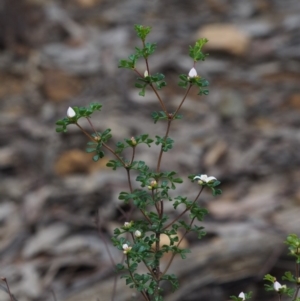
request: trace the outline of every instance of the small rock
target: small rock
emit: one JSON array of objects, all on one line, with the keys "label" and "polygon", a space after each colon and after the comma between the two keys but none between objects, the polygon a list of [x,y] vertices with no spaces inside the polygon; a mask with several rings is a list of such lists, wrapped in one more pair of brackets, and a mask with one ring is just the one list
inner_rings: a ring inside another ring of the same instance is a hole
[{"label": "small rock", "polygon": [[206,50],[219,51],[223,51],[235,55],[240,56],[245,54],[248,48],[250,41],[250,39],[247,34],[240,30],[238,27],[231,24],[209,24],[200,29],[196,35],[197,40],[201,38],[206,38],[210,41],[205,45]]}]

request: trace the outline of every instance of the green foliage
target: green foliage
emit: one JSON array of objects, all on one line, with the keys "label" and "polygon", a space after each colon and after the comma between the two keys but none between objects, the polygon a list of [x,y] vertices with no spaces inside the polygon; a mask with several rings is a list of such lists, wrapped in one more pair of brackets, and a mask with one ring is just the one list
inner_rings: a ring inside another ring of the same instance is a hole
[{"label": "green foliage", "polygon": [[140,144],[146,144],[149,148],[151,145],[151,144],[154,140],[150,138],[148,134],[144,134],[136,137],[132,137],[131,139],[124,139],[125,143],[123,142],[117,142],[115,152],[119,154],[123,152],[124,150],[125,149],[129,147],[135,147]]},{"label": "green foliage", "polygon": [[139,57],[142,57],[146,59],[152,54],[153,54],[156,49],[156,43],[146,43],[144,48],[135,47],[136,53]]},{"label": "green foliage", "polygon": [[289,251],[289,255],[290,255],[296,258],[296,263],[299,264],[300,264],[300,238],[295,234],[289,234],[285,242],[288,246]]},{"label": "green foliage", "polygon": [[[243,301],[243,299],[237,296],[233,296],[235,295],[231,296],[230,295],[230,299],[234,300],[235,301]],[[252,293],[251,291],[247,293],[245,293],[245,300],[248,300],[252,298]]]},{"label": "green foliage", "polygon": [[157,74],[150,76],[151,75],[144,77],[138,77],[136,83],[135,82],[135,87],[141,89],[141,90],[139,93],[140,96],[145,96],[145,92],[147,85],[151,84],[149,85],[155,84],[156,88],[159,90],[163,87],[167,85],[165,81],[164,80],[165,76],[162,74],[161,73],[157,73]]},{"label": "green foliage", "polygon": [[185,88],[185,90],[188,86],[193,85],[197,86],[199,89],[198,95],[207,95],[209,94],[209,90],[205,88],[208,87],[209,83],[207,80],[199,76],[194,77],[190,78],[186,74],[182,74],[180,75],[179,76],[180,80],[178,84],[179,86]]},{"label": "green foliage", "polygon": [[[134,208],[139,211],[140,218],[130,221],[125,221],[124,225],[116,228],[111,239],[114,246],[125,255],[125,259],[116,265],[116,271],[122,273],[122,277],[128,286],[142,293],[146,301],[163,301],[161,281],[166,281],[170,283],[174,291],[179,285],[177,276],[167,273],[175,255],[179,255],[182,259],[186,258],[190,250],[181,248],[180,244],[185,235],[190,232],[194,232],[200,240],[206,234],[201,224],[208,211],[200,206],[198,201],[203,189],[209,188],[215,196],[222,193],[218,187],[221,181],[216,180],[206,183],[202,183],[195,193],[195,200],[190,200],[184,196],[173,196],[174,192],[179,184],[183,183],[183,179],[174,171],[161,171],[161,161],[164,154],[173,148],[174,140],[170,138],[169,133],[172,121],[182,119],[182,116],[178,113],[187,95],[184,95],[181,105],[173,112],[168,112],[159,90],[166,86],[165,76],[161,73],[151,74],[148,59],[156,50],[156,43],[145,42],[151,30],[149,26],[135,25],[135,30],[142,43],[141,47],[135,47],[135,52],[126,59],[120,60],[119,67],[133,70],[138,76],[134,86],[140,90],[138,95],[145,96],[146,88],[152,89],[157,97],[161,110],[151,113],[155,124],[162,119],[168,121],[167,129],[164,135],[156,135],[154,140],[147,133],[124,139],[111,146],[112,134],[110,128],[98,133],[94,128],[90,119],[93,112],[102,108],[100,104],[92,104],[88,107],[74,107],[75,116],[71,118],[65,118],[56,122],[58,132],[66,132],[68,124],[75,124],[91,141],[87,143],[87,152],[94,153],[93,161],[97,161],[109,153],[114,157],[105,165],[115,170],[124,169],[127,176],[128,188],[120,192],[119,200],[131,209],[124,216],[130,219]],[[154,143],[159,146],[158,158],[155,169],[144,161],[136,159],[136,149],[144,144],[150,147]],[[190,78],[182,73],[179,85],[185,88],[196,86],[199,90],[199,94],[207,94],[208,81],[198,76]],[[189,54],[195,62],[204,60],[207,55],[202,52],[202,47],[208,40],[200,39],[189,50]],[[164,212],[165,202],[172,202],[174,210],[180,211],[178,216],[172,219]],[[79,125],[78,120],[83,117],[88,118],[92,131],[91,135]],[[167,253],[171,254],[166,270],[162,270],[161,259]],[[136,69],[138,59],[144,60],[146,66],[142,72]],[[167,235],[168,243],[162,244],[161,235]],[[146,273],[140,273],[140,265],[146,266]],[[289,274],[285,274],[286,280],[295,279]],[[188,177],[194,182],[195,174]],[[188,223],[182,216],[189,217]],[[136,182],[131,181],[136,176]]]},{"label": "green foliage", "polygon": [[71,124],[76,124],[80,118],[90,118],[93,112],[97,111],[101,111],[102,105],[98,103],[93,103],[88,106],[90,107],[73,107],[74,112],[75,110],[76,116],[72,118],[66,117],[56,122],[57,127],[56,128],[56,132],[60,133],[61,132],[67,132],[67,126]]},{"label": "green foliage", "polygon": [[173,146],[174,140],[169,137],[165,138],[166,137],[154,136],[156,137],[156,141],[155,144],[158,145],[162,145],[162,149],[165,153],[166,152],[171,149],[173,148]]},{"label": "green foliage", "polygon": [[123,59],[119,61],[119,63],[118,68],[135,69],[135,67],[136,63],[139,58],[139,55],[135,54],[128,56],[128,60]]},{"label": "green foliage", "polygon": [[135,26],[134,24],[134,28],[136,32],[138,37],[143,41],[145,41],[145,40],[147,36],[151,31],[151,27],[147,26],[140,25],[136,24]]},{"label": "green foliage", "polygon": [[189,46],[189,55],[195,62],[200,61],[204,61],[208,54],[204,54],[202,51],[202,47],[209,41],[205,38],[204,38],[197,40],[194,46]]},{"label": "green foliage", "polygon": [[[93,156],[93,159],[95,162],[104,157],[104,153],[102,149],[103,143],[104,143],[108,142],[111,137],[112,137],[110,128],[101,133],[99,132],[92,134],[92,137],[95,139],[95,142],[90,142],[87,143],[88,147],[86,148],[86,152],[89,153],[95,152],[97,154]],[[97,141],[98,139],[98,142],[96,142]]]},{"label": "green foliage", "polygon": [[153,112],[152,114],[152,117],[154,121],[155,125],[156,124],[158,120],[168,120],[168,117],[165,112],[161,111],[157,112]]}]

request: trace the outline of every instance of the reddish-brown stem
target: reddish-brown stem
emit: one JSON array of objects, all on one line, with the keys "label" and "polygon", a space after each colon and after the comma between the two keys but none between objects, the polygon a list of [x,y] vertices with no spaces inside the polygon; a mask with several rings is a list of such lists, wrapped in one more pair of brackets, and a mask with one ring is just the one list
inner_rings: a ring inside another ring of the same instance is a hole
[{"label": "reddish-brown stem", "polygon": [[160,204],[160,218],[162,218],[164,210],[163,202],[161,199]]},{"label": "reddish-brown stem", "polygon": [[11,293],[7,280],[5,277],[1,277],[1,280],[6,283],[6,288],[7,286],[8,293],[10,297],[10,300],[13,301],[14,301],[14,299]]},{"label": "reddish-brown stem", "polygon": [[133,191],[132,184],[131,184],[130,169],[128,168],[126,168],[127,178],[129,187],[131,194]]},{"label": "reddish-brown stem", "polygon": [[190,210],[190,209],[200,196],[204,188],[204,186],[202,186],[198,194],[191,205],[188,207],[178,216],[171,222],[162,229],[165,230],[173,224],[181,217],[189,210]]},{"label": "reddish-brown stem", "polygon": [[192,86],[191,84],[190,84],[180,104],[173,115],[173,119],[174,119],[176,115],[177,115],[183,104]]},{"label": "reddish-brown stem", "polygon": [[[163,152],[163,146],[161,146],[161,148],[158,160],[157,167],[156,171],[159,172],[160,170],[161,163]],[[173,119],[169,119],[168,122],[166,133],[164,139],[165,141],[168,137],[168,135],[169,133],[172,120]]]},{"label": "reddish-brown stem", "polygon": [[[135,283],[136,287],[138,287],[138,285],[135,280],[131,271],[130,272],[129,258],[127,254],[126,258],[127,256],[127,261],[128,271],[131,277],[133,282]],[[147,295],[144,291],[141,291],[141,293],[146,301],[150,301],[150,300]]]},{"label": "reddish-brown stem", "polygon": [[93,138],[95,137],[93,137],[88,133],[76,122],[75,125],[76,123],[76,127],[77,125],[80,129],[91,141],[96,142],[98,142]]},{"label": "reddish-brown stem", "polygon": [[120,161],[124,168],[126,168],[126,164],[117,153],[114,152],[107,144],[103,143],[103,147],[107,149],[109,151]]},{"label": "reddish-brown stem", "polygon": [[86,118],[88,121],[95,134],[98,135],[98,134],[93,125],[89,117],[86,117]]},{"label": "reddish-brown stem", "polygon": [[135,151],[136,147],[134,146],[133,145],[132,156],[131,160],[130,165],[133,163],[135,155]]},{"label": "reddish-brown stem", "polygon": [[[126,165],[125,162],[121,159],[119,155],[112,150],[107,144],[103,143],[103,147],[110,151],[121,163],[126,169]],[[85,135],[92,141],[96,143],[97,143],[97,142],[94,137],[93,137],[88,133],[77,123],[76,124]]]},{"label": "reddish-brown stem", "polygon": [[157,91],[152,83],[149,84],[153,91],[156,95],[164,112],[167,116],[168,115],[167,110],[163,102],[163,101]]}]

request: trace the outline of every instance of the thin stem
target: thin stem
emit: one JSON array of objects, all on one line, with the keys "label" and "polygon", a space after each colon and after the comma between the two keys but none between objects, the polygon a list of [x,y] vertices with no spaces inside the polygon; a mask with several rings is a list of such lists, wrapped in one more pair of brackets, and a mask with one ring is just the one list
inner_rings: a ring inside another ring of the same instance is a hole
[{"label": "thin stem", "polygon": [[[165,106],[163,101],[157,91],[152,83],[149,83],[150,86],[156,95],[159,101],[162,108],[166,115],[167,115],[167,110]],[[150,66],[149,68],[148,58],[146,57],[144,57],[147,71],[150,76]],[[145,41],[142,41],[143,45],[144,49],[145,47]]]},{"label": "thin stem", "polygon": [[136,146],[133,146],[132,157],[130,163],[130,165],[133,163],[135,155],[135,152]]},{"label": "thin stem", "polygon": [[167,116],[168,115],[167,110],[163,102],[163,101],[157,91],[152,83],[149,83],[149,84],[153,91],[156,95],[164,112]]},{"label": "thin stem", "polygon": [[76,123],[76,127],[77,125],[80,129],[91,141],[96,142],[98,142],[93,138],[95,137],[93,137],[88,133],[76,122],[75,125]]},{"label": "thin stem", "polygon": [[11,293],[7,280],[5,277],[2,277],[1,280],[6,283],[7,288],[9,296],[10,296],[10,300],[13,301],[14,301],[14,299]]},{"label": "thin stem", "polygon": [[129,187],[131,194],[133,191],[133,190],[131,182],[130,169],[128,168],[126,168],[127,178]]},{"label": "thin stem", "polygon": [[88,121],[95,134],[98,135],[98,134],[93,125],[89,117],[86,117],[86,118]]},{"label": "thin stem", "polygon": [[162,218],[164,210],[163,202],[161,199],[160,204],[160,218]]},{"label": "thin stem", "polygon": [[198,194],[191,205],[188,207],[178,216],[171,222],[166,226],[162,229],[165,230],[172,225],[181,217],[188,211],[190,210],[190,209],[200,196],[204,188],[204,186],[202,186]]},{"label": "thin stem", "polygon": [[[129,258],[127,254],[126,258],[127,256],[127,261],[128,271],[130,275],[132,280],[134,283],[137,289],[138,285],[135,280],[131,271],[130,272]],[[150,301],[150,300],[147,295],[144,291],[141,291],[142,294],[145,300]]]},{"label": "thin stem", "polygon": [[[163,153],[163,146],[161,146],[161,148],[158,160],[157,167],[157,172],[159,172],[161,164],[162,157]],[[172,120],[173,119],[169,119],[168,122],[166,133],[164,138],[165,142],[168,137],[168,135],[169,133]]]},{"label": "thin stem", "polygon": [[[126,169],[126,165],[125,163],[118,154],[113,151],[107,144],[103,143],[103,147],[110,151],[121,163]],[[76,124],[80,129],[91,141],[96,142],[97,142],[94,137],[93,137],[88,133],[77,123]]]},{"label": "thin stem", "polygon": [[[165,106],[163,101],[157,91],[152,83],[149,83],[149,85],[156,95],[158,100],[159,100],[160,104],[162,108],[162,109],[166,115],[168,115],[167,110]],[[136,69],[133,70],[142,78],[145,77]],[[150,76],[150,71],[148,66],[147,69],[147,70]],[[146,65],[148,64],[146,61]]]},{"label": "thin stem", "polygon": [[[160,259],[158,256],[157,261],[157,263],[155,267],[155,271],[156,277],[155,276],[156,282],[155,294],[157,297],[159,293],[158,289],[159,291],[160,275]],[[156,232],[156,240],[155,251],[155,255],[159,252],[160,248],[160,232]]]},{"label": "thin stem", "polygon": [[183,104],[192,86],[191,84],[190,84],[180,104],[173,115],[173,117],[174,119],[176,115],[177,115]]},{"label": "thin stem", "polygon": [[[176,255],[176,253],[173,253],[172,256],[165,269],[163,273],[162,271],[161,277],[163,277],[165,275],[174,259]],[[178,248],[180,244],[185,237],[189,231],[190,230],[186,230],[185,232],[179,241],[177,245]],[[195,219],[195,216],[191,221],[189,227],[191,227]]]},{"label": "thin stem", "polygon": [[119,155],[112,150],[106,143],[104,143],[102,144],[104,148],[105,148],[109,151],[120,161],[124,168],[128,167],[126,165],[126,164]]},{"label": "thin stem", "polygon": [[[295,272],[297,281],[299,279],[299,264],[296,263],[295,270],[296,270]],[[293,299],[294,301],[297,297],[300,289],[299,283],[297,282],[297,286]]]}]

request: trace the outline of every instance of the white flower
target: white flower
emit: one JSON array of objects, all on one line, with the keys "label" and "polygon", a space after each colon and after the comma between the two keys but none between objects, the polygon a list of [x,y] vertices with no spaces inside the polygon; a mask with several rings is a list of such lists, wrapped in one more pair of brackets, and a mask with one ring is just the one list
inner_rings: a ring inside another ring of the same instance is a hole
[{"label": "white flower", "polygon": [[133,224],[132,220],[131,222],[124,222],[124,227],[123,225],[124,228],[129,229]]},{"label": "white flower", "polygon": [[141,237],[142,233],[138,230],[136,230],[134,234],[136,238],[137,236],[137,238]]},{"label": "white flower", "polygon": [[123,253],[126,254],[130,252],[132,248],[133,247],[128,246],[128,244],[124,244],[122,245],[123,251]]},{"label": "white flower", "polygon": [[148,71],[146,69],[144,73],[144,78],[149,76]]},{"label": "white flower", "polygon": [[275,291],[279,291],[282,287],[282,285],[277,281],[273,284]]},{"label": "white flower", "polygon": [[195,68],[194,67],[189,71],[189,75],[188,73],[189,78],[193,78],[197,76],[197,72]]},{"label": "white flower", "polygon": [[69,107],[67,111],[67,116],[68,118],[72,118],[76,116],[76,112],[74,111],[72,107]]},{"label": "white flower", "polygon": [[245,300],[245,296],[244,292],[241,292],[238,297],[242,299],[243,300]]},{"label": "white flower", "polygon": [[195,175],[194,180],[199,180],[198,182],[201,186],[203,183],[207,183],[212,182],[217,180],[216,178],[212,176],[208,177],[207,175],[199,175],[201,176],[196,176]]}]

